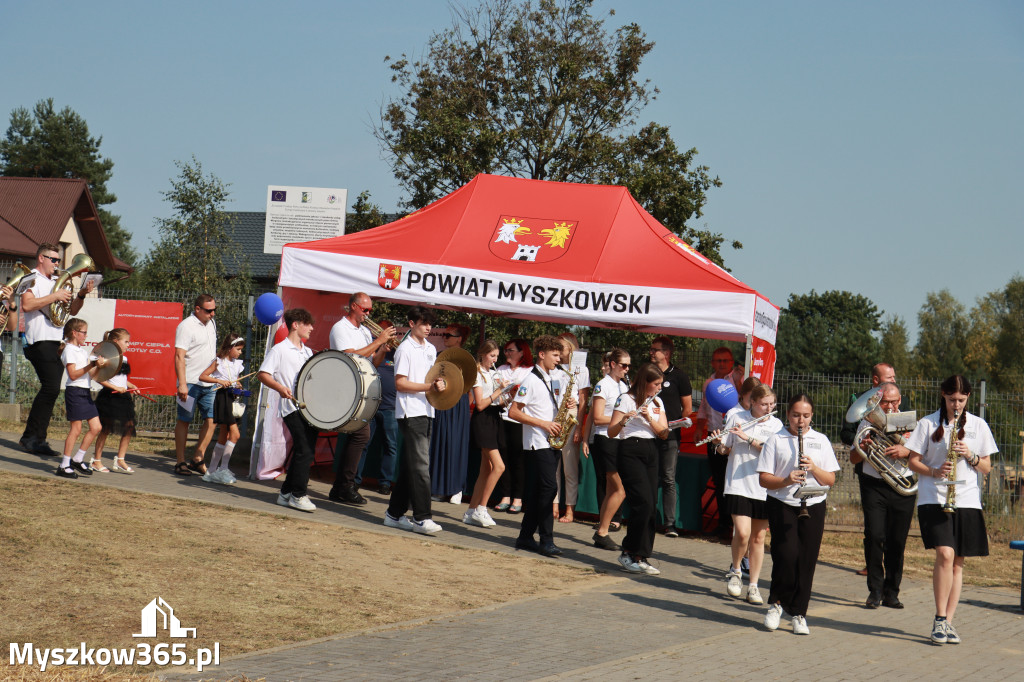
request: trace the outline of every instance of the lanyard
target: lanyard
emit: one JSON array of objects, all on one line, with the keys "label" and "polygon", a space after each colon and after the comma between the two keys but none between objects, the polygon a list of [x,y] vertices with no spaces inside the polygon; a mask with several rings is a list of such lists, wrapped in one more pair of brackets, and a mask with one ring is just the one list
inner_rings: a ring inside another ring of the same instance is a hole
[{"label": "lanyard", "polygon": [[532,368],[532,373],[536,375],[541,380],[550,396],[557,413],[558,407],[558,403],[553,391],[541,372],[536,365]]}]

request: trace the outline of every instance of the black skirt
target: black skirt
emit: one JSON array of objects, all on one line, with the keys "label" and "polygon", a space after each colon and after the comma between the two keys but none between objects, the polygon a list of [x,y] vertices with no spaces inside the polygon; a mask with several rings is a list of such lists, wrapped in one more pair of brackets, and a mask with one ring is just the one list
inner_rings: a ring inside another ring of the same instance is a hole
[{"label": "black skirt", "polygon": [[98,416],[97,409],[91,397],[90,389],[70,385],[65,387],[65,402],[68,422],[83,421],[87,421]]},{"label": "black skirt", "polygon": [[237,423],[237,419],[233,416],[232,407],[234,400],[231,389],[225,388],[218,388],[215,393],[213,415],[213,420],[215,424],[233,425]]},{"label": "black skirt", "polygon": [[135,436],[136,417],[133,396],[129,392],[118,393],[108,388],[104,387],[97,396],[96,406],[103,429],[109,433],[117,435],[124,435]]},{"label": "black skirt", "polygon": [[989,552],[986,526],[982,510],[973,508],[959,508],[951,513],[944,512],[939,504],[918,505],[918,514],[922,540],[926,549],[932,549],[938,546],[947,546],[953,548],[956,556],[968,557],[975,556],[988,556]]},{"label": "black skirt", "polygon": [[613,439],[603,435],[595,435],[592,449],[595,458],[601,458],[606,474],[618,473],[618,457],[620,445],[622,441],[618,439]]},{"label": "black skirt", "polygon": [[470,426],[472,439],[478,448],[489,450],[498,450],[503,453],[506,449],[505,432],[501,417],[501,410],[498,406],[490,405],[482,411],[475,411],[471,418]]},{"label": "black skirt", "polygon": [[758,520],[768,520],[766,501],[749,498],[745,496],[733,494],[724,495],[725,508],[730,515],[743,516]]}]

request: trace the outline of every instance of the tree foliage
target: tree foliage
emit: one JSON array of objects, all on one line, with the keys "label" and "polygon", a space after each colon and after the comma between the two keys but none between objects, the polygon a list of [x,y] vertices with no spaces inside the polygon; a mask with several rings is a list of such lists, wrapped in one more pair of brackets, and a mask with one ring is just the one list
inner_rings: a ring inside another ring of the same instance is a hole
[{"label": "tree foliage", "polygon": [[193,156],[191,162],[175,162],[180,176],[171,180],[171,190],[162,193],[173,209],[173,217],[156,220],[161,239],[147,256],[142,270],[140,286],[158,288],[168,288],[200,293],[240,295],[248,293],[251,288],[251,280],[244,264],[242,274],[229,280],[225,264],[226,258],[233,246],[231,235],[232,225],[223,207],[229,196],[229,186],[212,173],[204,176],[201,163]]},{"label": "tree foliage", "polygon": [[392,79],[405,94],[383,103],[375,132],[398,180],[408,192],[407,207],[417,209],[465,184],[480,172],[537,179],[626,185],[641,204],[672,231],[721,264],[722,235],[688,227],[686,222],[701,217],[708,189],[722,185],[706,166],[695,165],[696,149],[680,151],[665,127],[653,122],[640,126],[639,115],[658,90],[638,76],[642,60],[654,47],[637,24],[628,24],[609,32],[602,21],[592,17],[588,0],[491,0],[472,9],[453,5],[453,25],[429,38],[423,58],[411,60],[405,54],[391,63]]},{"label": "tree foliage", "polygon": [[38,101],[32,111],[22,107],[13,109],[4,141],[0,141],[0,174],[11,177],[63,178],[78,178],[86,180],[109,243],[115,256],[132,265],[139,257],[131,245],[131,234],[120,225],[119,217],[103,207],[116,203],[116,197],[105,185],[111,178],[114,164],[111,159],[102,157],[99,150],[103,137],[91,137],[86,121],[69,107],[55,112],[53,98]]},{"label": "tree foliage", "polygon": [[995,310],[999,325],[999,331],[996,337],[993,367],[993,375],[997,388],[1018,393],[1024,392],[1024,353],[1022,353],[1022,339],[1024,339],[1024,277],[1018,276],[1011,279],[1003,291],[996,293]]},{"label": "tree foliage", "polygon": [[780,372],[837,374],[842,375],[863,375],[879,361],[880,344],[874,333],[881,331],[881,313],[873,303],[864,296],[845,291],[829,291],[819,294],[813,290],[807,295],[790,295],[786,308],[781,309],[777,342],[777,365]]},{"label": "tree foliage", "polygon": [[918,315],[919,336],[915,349],[916,367],[921,376],[931,378],[945,378],[954,374],[967,374],[965,359],[968,322],[966,309],[952,294],[947,288],[939,292],[930,292]]},{"label": "tree foliage", "polygon": [[347,214],[345,229],[347,235],[382,225],[388,222],[387,217],[379,206],[371,201],[371,195],[369,191],[365,190],[360,192],[352,206],[352,213]]},{"label": "tree foliage", "polygon": [[883,323],[879,348],[878,361],[889,363],[896,369],[897,377],[906,376],[912,376],[916,374],[914,358],[910,349],[908,329],[904,320],[899,316],[888,316]]}]

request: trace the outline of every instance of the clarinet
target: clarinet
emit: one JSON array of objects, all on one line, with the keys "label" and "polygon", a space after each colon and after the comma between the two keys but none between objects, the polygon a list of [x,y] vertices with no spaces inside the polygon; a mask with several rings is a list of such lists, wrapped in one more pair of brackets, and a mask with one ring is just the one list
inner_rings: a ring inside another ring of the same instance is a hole
[{"label": "clarinet", "polygon": [[[803,465],[802,460],[804,456],[804,447],[802,431],[802,427],[798,427],[798,458],[799,468],[806,472],[810,468]],[[806,508],[807,504],[807,498],[801,496],[801,503],[800,510],[798,514],[798,519],[809,518],[809,513]],[[806,484],[806,475],[799,487],[802,489]]]}]

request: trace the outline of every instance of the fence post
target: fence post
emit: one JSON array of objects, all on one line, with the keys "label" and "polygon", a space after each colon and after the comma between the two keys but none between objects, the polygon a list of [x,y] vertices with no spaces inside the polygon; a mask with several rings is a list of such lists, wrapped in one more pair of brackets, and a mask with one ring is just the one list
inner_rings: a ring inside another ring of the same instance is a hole
[{"label": "fence post", "polygon": [[21,350],[20,335],[16,328],[12,333],[10,365],[9,400],[12,404],[16,403],[17,371],[17,357]]},{"label": "fence post", "polygon": [[[248,372],[251,372],[253,318],[253,314],[255,297],[252,295],[248,295],[247,318],[245,344],[245,366]],[[242,433],[248,434],[249,416],[249,410],[247,409],[243,414],[241,427]],[[248,377],[243,381],[245,382],[243,388],[247,391],[252,377]],[[246,403],[250,402],[247,399]]]}]

